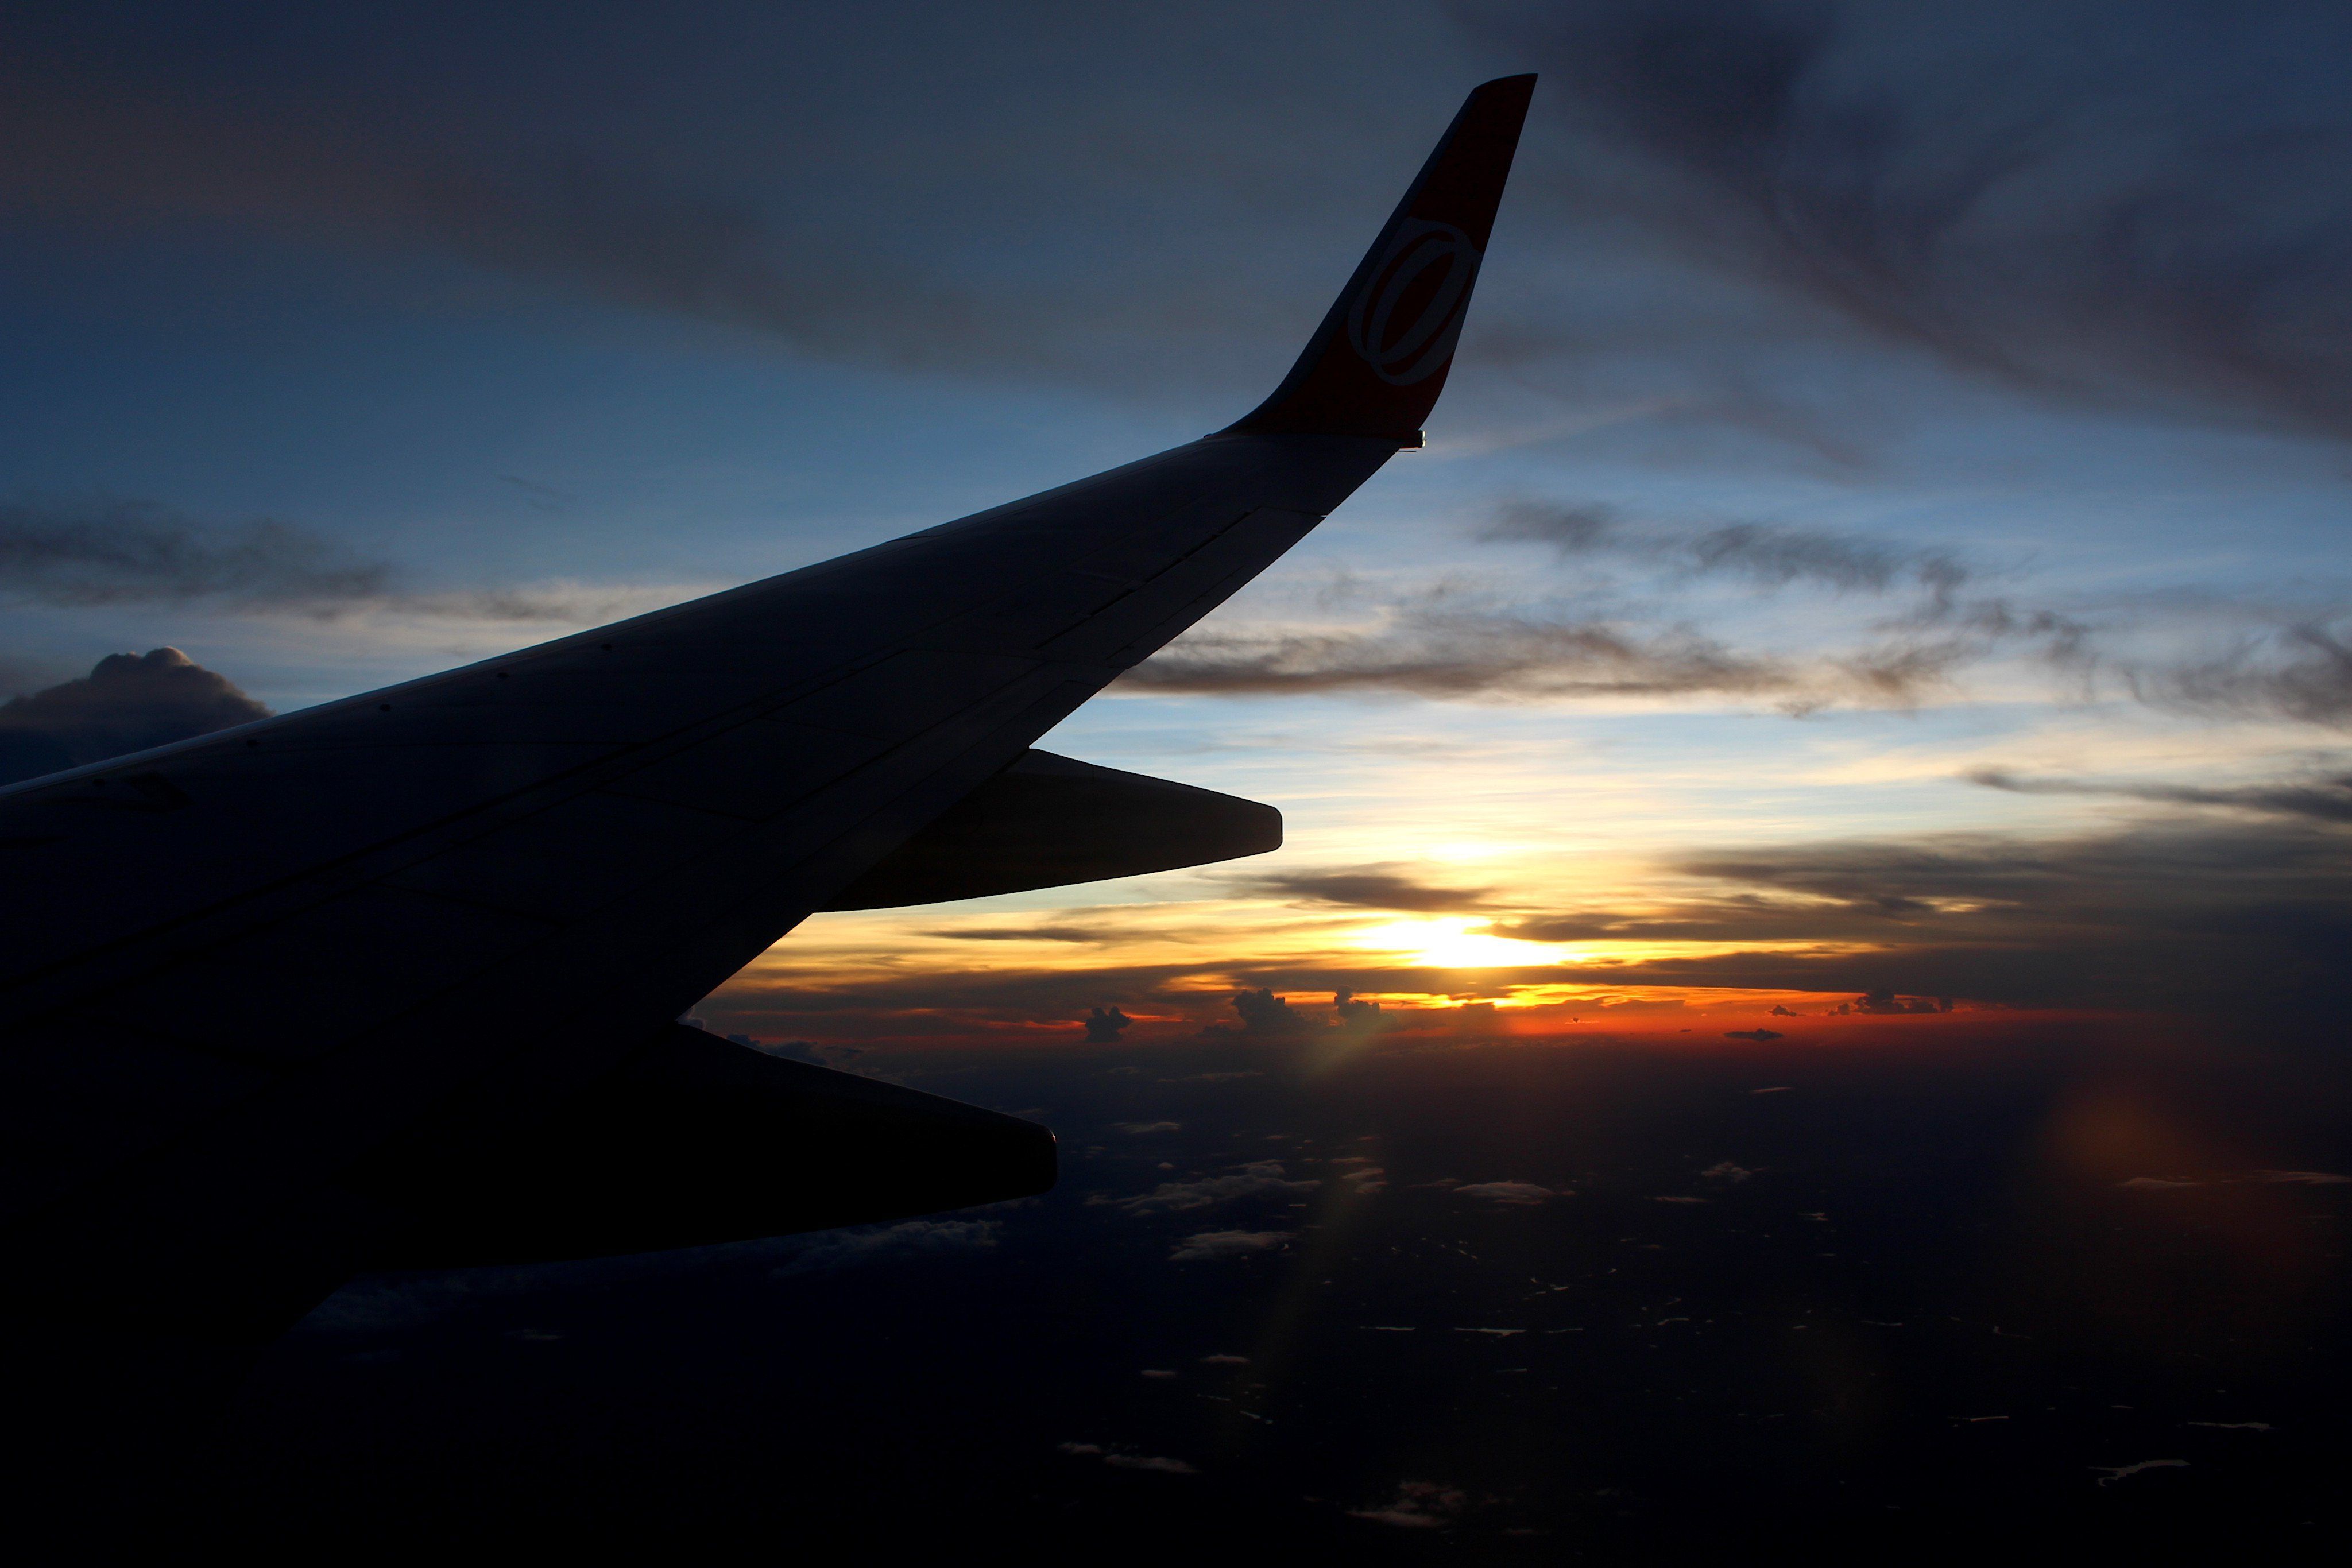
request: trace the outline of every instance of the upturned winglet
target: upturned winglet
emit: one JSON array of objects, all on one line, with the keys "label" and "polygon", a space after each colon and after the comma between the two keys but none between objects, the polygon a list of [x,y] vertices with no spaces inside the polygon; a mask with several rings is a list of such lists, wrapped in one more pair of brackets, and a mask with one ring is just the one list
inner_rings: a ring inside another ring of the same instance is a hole
[{"label": "upturned winglet", "polygon": [[1526,74],[1490,81],[1474,90],[1285,380],[1261,406],[1220,434],[1311,434],[1394,438],[1402,445],[1420,444],[1420,429],[1444,384],[1537,78]]}]

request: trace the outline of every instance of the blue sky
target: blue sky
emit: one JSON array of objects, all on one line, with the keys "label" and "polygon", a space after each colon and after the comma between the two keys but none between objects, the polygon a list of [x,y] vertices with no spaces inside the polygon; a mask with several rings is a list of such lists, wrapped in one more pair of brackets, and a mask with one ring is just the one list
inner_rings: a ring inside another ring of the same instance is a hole
[{"label": "blue sky", "polygon": [[[1529,68],[1546,77],[1431,450],[1401,458],[1302,548],[1137,682],[1083,710],[1049,746],[1277,802],[1292,837],[1265,876],[1376,866],[1403,884],[1489,889],[1448,912],[1280,898],[1231,869],[936,911],[822,919],[776,950],[759,995],[821,975],[1071,974],[1026,1007],[1041,1026],[1095,996],[1183,1018],[1233,983],[1433,965],[1472,973],[1447,994],[1509,996],[1520,969],[1609,957],[1624,997],[1668,988],[1697,948],[1463,945],[1499,923],[1739,896],[1717,853],[2038,844],[2060,865],[2128,839],[2285,871],[2246,896],[2272,914],[2332,889],[2352,667],[2339,638],[2352,612],[2352,327],[2347,116],[2329,72],[2347,28],[2331,7],[2013,6],[1652,4],[1219,6],[1110,16],[1085,6],[664,7],[81,7],[0,34],[0,82],[22,157],[0,181],[1,685],[29,693],[117,652],[170,643],[284,710],[855,549],[1194,437],[1243,412],[1279,374],[1467,87]],[[1823,995],[1861,986],[1855,956],[2039,943],[1969,925],[2002,904],[1935,892],[1899,929],[1861,934],[1781,861],[1767,893],[1824,911],[1817,935],[1710,938],[1706,954],[1810,951]],[[938,932],[1114,908],[1138,933],[1089,944],[962,941]],[[1989,1006],[2053,998],[1968,969]],[[2093,945],[2158,940],[2113,915]],[[1927,956],[1901,990],[1958,984]]]}]

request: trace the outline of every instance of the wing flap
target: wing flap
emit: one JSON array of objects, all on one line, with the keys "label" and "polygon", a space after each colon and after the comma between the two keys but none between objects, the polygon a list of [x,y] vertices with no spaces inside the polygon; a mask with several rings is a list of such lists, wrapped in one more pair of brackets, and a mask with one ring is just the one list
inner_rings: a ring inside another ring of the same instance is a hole
[{"label": "wing flap", "polygon": [[478,1160],[449,1155],[429,1136],[394,1144],[344,1179],[375,1203],[415,1218],[369,1261],[377,1268],[448,1268],[604,1256],[779,1236],[843,1225],[889,1220],[1033,1195],[1054,1186],[1056,1163],[1053,1134],[1038,1124],[919,1092],[755,1051],[673,1025],[614,1074],[576,1097],[542,1125]]},{"label": "wing flap", "polygon": [[1160,872],[1272,852],[1282,842],[1282,818],[1275,808],[1176,782],[1102,768],[1033,749],[1013,766],[975,790],[835,895],[827,909],[855,910],[953,901]]}]

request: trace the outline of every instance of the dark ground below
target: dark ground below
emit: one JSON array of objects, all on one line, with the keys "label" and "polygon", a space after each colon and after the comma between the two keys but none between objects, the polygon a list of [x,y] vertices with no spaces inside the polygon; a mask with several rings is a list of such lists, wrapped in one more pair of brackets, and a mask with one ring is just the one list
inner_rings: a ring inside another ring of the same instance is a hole
[{"label": "dark ground below", "polygon": [[1332,1067],[1237,1042],[860,1061],[933,1091],[1041,1117],[1062,1135],[1064,1178],[1046,1198],[898,1226],[605,1263],[361,1281],[268,1354],[221,1428],[163,1487],[171,1539],[193,1550],[349,1557],[471,1548],[814,1561],[922,1544],[987,1561],[1077,1548],[1134,1561],[1337,1553],[1374,1560],[1717,1562],[1764,1552],[1931,1559],[1969,1547],[2021,1553],[2075,1544],[2157,1563],[2230,1555],[2334,1561],[2348,1519],[2345,1228],[2352,1152],[2339,1082],[2275,1061],[2228,1070],[2060,1046],[1716,1052],[1492,1046],[1377,1052]]}]

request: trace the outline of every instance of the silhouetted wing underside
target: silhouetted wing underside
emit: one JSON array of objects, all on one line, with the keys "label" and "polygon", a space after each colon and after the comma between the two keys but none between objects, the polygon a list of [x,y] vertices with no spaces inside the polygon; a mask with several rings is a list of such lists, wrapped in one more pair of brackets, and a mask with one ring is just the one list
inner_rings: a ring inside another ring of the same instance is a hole
[{"label": "silhouetted wing underside", "polygon": [[[712,1227],[865,1211],[793,1192],[697,1208],[600,1227],[514,1185],[514,1149],[619,1126],[636,1084],[654,1144],[692,1149],[691,1112],[735,1083],[765,1110],[710,1144],[717,1170],[766,1124],[785,1139],[863,1092],[677,1044],[669,1021],[827,904],[1028,887],[1267,847],[1279,831],[1245,802],[1052,759],[1006,770],[1068,712],[1208,612],[1298,540],[1416,433],[1445,377],[1530,81],[1514,78],[1475,92],[1281,390],[1232,430],[1088,479],[829,562],[430,678],[0,791],[0,854],[20,893],[0,915],[0,1227],[16,1269],[13,1306],[213,1333],[271,1333],[356,1269],[459,1212],[452,1173],[506,1170],[509,1220],[438,1255],[555,1245],[549,1238],[709,1239]],[[1014,1151],[1003,1172],[923,1190],[992,1193],[1035,1177],[1028,1134],[999,1126],[979,1143]],[[1114,841],[1149,810],[1169,812],[1164,842],[1145,854]],[[842,1116],[922,1121],[907,1102]]]},{"label": "silhouetted wing underside", "polygon": [[[592,1080],[1024,750],[1081,702],[1202,615],[1287,549],[1395,450],[1382,440],[1286,436],[1217,438],[859,554],[499,660],[25,788],[0,799],[6,856],[56,896],[7,911],[10,1110],[38,1107],[34,1124],[6,1129],[5,1218],[54,1265],[110,1295],[178,1268],[211,1273],[241,1251],[236,1217],[340,1199],[314,1178],[497,1073],[529,1082],[533,1101]],[[337,1212],[284,1223],[323,1238],[372,1231],[378,1217]],[[270,1234],[233,1271],[258,1279],[287,1238]]]}]

